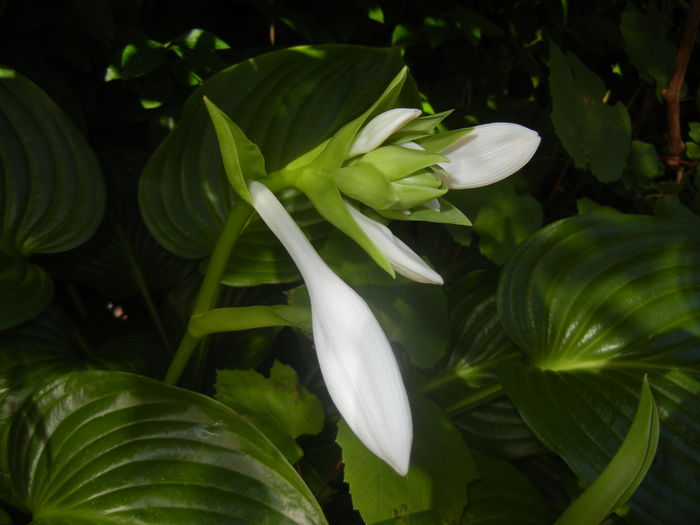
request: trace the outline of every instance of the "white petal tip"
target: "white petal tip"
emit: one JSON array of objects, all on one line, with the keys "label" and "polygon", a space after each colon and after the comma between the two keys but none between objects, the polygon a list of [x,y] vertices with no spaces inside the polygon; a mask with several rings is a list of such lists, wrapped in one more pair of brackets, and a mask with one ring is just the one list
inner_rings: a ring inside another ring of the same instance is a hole
[{"label": "white petal tip", "polygon": [[445,183],[450,189],[465,189],[481,187],[500,181],[518,171],[532,158],[540,143],[541,139],[537,132],[523,126],[511,123],[492,123],[474,127],[472,132],[443,152],[444,155],[450,159],[450,163],[439,163],[446,173],[442,175]]},{"label": "white petal tip", "polygon": [[368,122],[360,131],[357,135],[346,157],[351,158],[371,151],[378,147],[394,133],[408,123],[421,115],[421,110],[413,108],[394,108],[378,115]]},{"label": "white petal tip", "polygon": [[360,227],[374,244],[389,261],[396,272],[414,281],[429,284],[443,284],[443,278],[429,266],[408,246],[402,241],[393,235],[390,229],[384,225],[366,216],[352,206],[346,203],[347,208]]}]

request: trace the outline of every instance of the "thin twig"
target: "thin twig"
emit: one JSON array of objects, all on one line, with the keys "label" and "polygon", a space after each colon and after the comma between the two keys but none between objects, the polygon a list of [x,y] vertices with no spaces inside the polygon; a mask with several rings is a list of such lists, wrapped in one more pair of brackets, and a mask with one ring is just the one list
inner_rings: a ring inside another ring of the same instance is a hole
[{"label": "thin twig", "polygon": [[[662,93],[667,103],[667,113],[668,145],[669,157],[666,162],[671,167],[680,168],[680,156],[685,147],[681,134],[680,109],[680,95],[689,61],[691,56],[700,20],[700,0],[693,0],[690,16],[687,19],[683,31],[682,39],[675,60],[673,73],[666,89]],[[679,173],[680,178],[683,173]]]}]

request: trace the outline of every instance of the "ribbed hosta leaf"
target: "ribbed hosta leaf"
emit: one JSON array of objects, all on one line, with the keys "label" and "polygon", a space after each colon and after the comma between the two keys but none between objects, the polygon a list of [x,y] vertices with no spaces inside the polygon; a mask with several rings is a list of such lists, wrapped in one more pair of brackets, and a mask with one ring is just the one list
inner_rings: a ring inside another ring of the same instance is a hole
[{"label": "ribbed hosta leaf", "polygon": [[700,504],[695,496],[700,489],[700,454],[697,447],[700,436],[700,232],[692,222],[611,213],[574,217],[548,226],[522,244],[506,265],[499,290],[499,310],[503,324],[512,339],[528,354],[528,364],[512,368],[503,378],[506,391],[533,430],[546,445],[561,455],[579,476],[591,483],[614,455],[627,432],[639,400],[642,376],[646,372],[661,415],[661,436],[655,462],[631,502],[632,515],[642,523],[691,523],[700,513]]},{"label": "ribbed hosta leaf", "polygon": [[[234,193],[224,171],[215,132],[202,99],[205,95],[230,117],[261,150],[268,172],[274,171],[314,147],[370,106],[403,66],[398,50],[331,45],[314,47],[301,47],[273,52],[230,67],[205,82],[188,100],[182,121],[157,150],[145,168],[140,187],[140,205],[149,228],[159,242],[169,250],[184,257],[198,258],[208,256],[234,199]],[[246,254],[251,259],[266,259],[254,251]]]},{"label": "ribbed hosta leaf", "polygon": [[449,357],[440,373],[426,387],[430,396],[444,408],[469,445],[492,455],[513,459],[527,456],[543,448],[524,422],[511,402],[504,397],[498,386],[498,369],[505,361],[522,359],[523,354],[507,337],[500,324],[496,308],[496,289],[499,272],[495,270],[480,270],[471,273],[448,288],[449,309],[452,328],[451,346],[448,353]]},{"label": "ribbed hosta leaf", "polygon": [[85,371],[64,375],[34,394],[13,421],[10,436],[9,472],[15,494],[34,518],[33,523],[46,525],[69,524],[203,524],[236,523],[273,524],[326,523],[315,500],[293,468],[262,434],[239,415],[212,399],[135,375],[118,372]]},{"label": "ribbed hosta leaf", "polygon": [[[55,253],[70,249],[84,242],[97,228],[104,210],[104,188],[100,168],[90,147],[61,109],[39,88],[30,81],[12,70],[0,67],[0,276],[0,329],[17,324],[33,316],[46,306],[52,295],[51,279],[40,268],[27,264],[27,258],[34,253]],[[8,282],[7,274],[16,272],[22,276]]]}]

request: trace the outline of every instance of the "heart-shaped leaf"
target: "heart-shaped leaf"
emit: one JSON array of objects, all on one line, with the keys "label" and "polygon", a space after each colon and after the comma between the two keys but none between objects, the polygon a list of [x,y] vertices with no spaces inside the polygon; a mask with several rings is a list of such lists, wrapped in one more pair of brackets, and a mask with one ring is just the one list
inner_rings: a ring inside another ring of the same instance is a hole
[{"label": "heart-shaped leaf", "polygon": [[105,194],[100,168],[90,147],[63,111],[37,86],[15,71],[0,66],[0,208],[2,212],[0,223],[0,300],[0,330],[22,322],[41,311],[50,301],[53,291],[51,279],[42,269],[27,262],[30,254],[62,252],[79,245],[92,235],[100,222],[104,210]]},{"label": "heart-shaped leaf", "polygon": [[[157,150],[146,167],[140,184],[140,206],[149,228],[159,242],[169,250],[184,257],[197,258],[209,255],[234,199],[234,192],[226,176],[214,129],[203,101],[205,95],[228,116],[262,152],[267,171],[274,171],[328,138],[343,125],[363,112],[381,93],[403,66],[399,50],[336,45],[311,47],[307,46],[277,51],[237,64],[212,77],[193,93],[185,107],[183,119]],[[247,254],[250,259],[263,259],[254,251]]]},{"label": "heart-shaped leaf", "polygon": [[262,434],[242,417],[212,399],[139,376],[120,372],[86,371],[62,376],[34,394],[12,421],[8,456],[4,462],[8,467],[15,496],[34,517],[34,522],[50,525],[67,524],[141,524],[288,523],[326,523],[313,497],[293,468]]},{"label": "heart-shaped leaf", "polygon": [[631,513],[640,523],[691,522],[700,514],[700,504],[694,496],[700,489],[700,454],[694,444],[700,439],[700,377],[700,235],[694,222],[610,213],[573,217],[550,225],[520,245],[506,265],[500,283],[498,303],[502,323],[511,338],[528,354],[528,362],[503,374],[506,391],[532,429],[547,446],[559,454],[585,482],[593,482],[619,448],[639,403],[639,385],[646,372],[660,412],[662,430],[656,460],[631,502]]}]

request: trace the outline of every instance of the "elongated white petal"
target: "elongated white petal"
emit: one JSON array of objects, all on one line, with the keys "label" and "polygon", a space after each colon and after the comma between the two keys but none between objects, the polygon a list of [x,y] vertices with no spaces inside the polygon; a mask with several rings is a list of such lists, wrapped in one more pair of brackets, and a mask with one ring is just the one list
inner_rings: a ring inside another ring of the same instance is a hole
[{"label": "elongated white petal", "polygon": [[275,196],[263,185],[254,181],[249,184],[253,206],[271,230],[283,244],[297,265],[306,282],[311,302],[314,340],[322,374],[331,397],[350,428],[367,448],[402,475],[408,471],[412,441],[412,423],[409,403],[397,363],[389,342],[365,301],[327,266],[316,252],[300,229]]},{"label": "elongated white petal", "polygon": [[358,224],[375,245],[386,257],[397,272],[402,275],[417,282],[443,285],[443,278],[425,263],[414,251],[398,238],[394,236],[390,229],[384,225],[367,217],[352,206],[346,203],[346,205]]},{"label": "elongated white petal", "polygon": [[452,189],[461,189],[481,187],[501,180],[516,172],[532,158],[540,142],[540,138],[537,132],[516,124],[508,123],[493,123],[476,126],[471,132],[441,153],[450,159],[450,163],[439,163],[446,173],[440,173],[446,185]]},{"label": "elongated white petal", "polygon": [[395,108],[382,113],[376,116],[365,125],[356,136],[348,154],[349,158],[372,151],[388,139],[391,135],[411,121],[420,116],[421,111],[413,108]]}]

